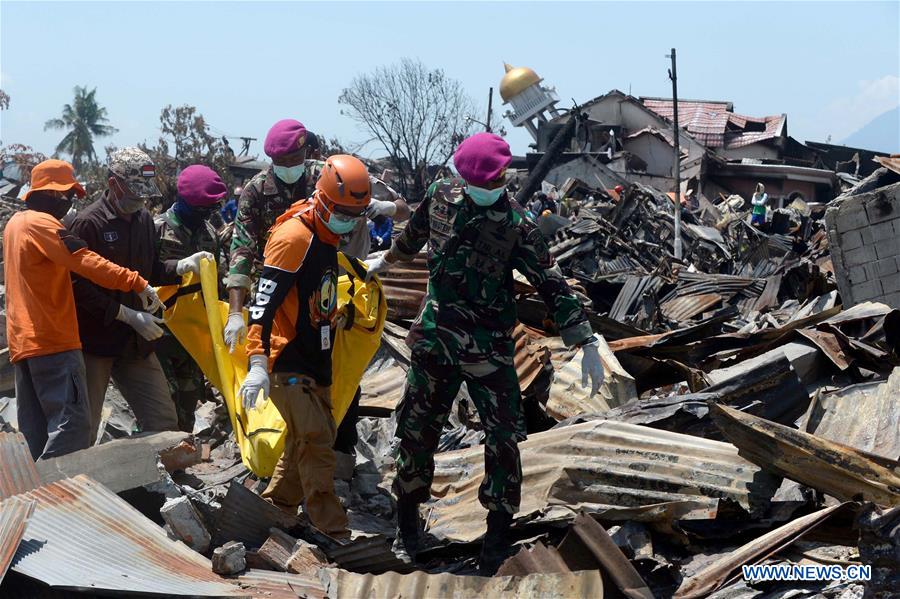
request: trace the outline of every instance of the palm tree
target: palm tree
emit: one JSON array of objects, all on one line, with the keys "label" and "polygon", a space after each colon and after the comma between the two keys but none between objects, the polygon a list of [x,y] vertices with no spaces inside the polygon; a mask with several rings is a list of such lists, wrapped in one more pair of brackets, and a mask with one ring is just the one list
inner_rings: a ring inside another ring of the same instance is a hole
[{"label": "palm tree", "polygon": [[94,136],[101,137],[114,134],[118,130],[108,124],[107,113],[105,108],[98,105],[95,98],[96,88],[88,91],[86,87],[75,86],[74,91],[75,96],[73,104],[64,105],[61,118],[56,118],[49,120],[45,123],[45,129],[64,129],[69,130],[54,150],[58,154],[63,153],[71,155],[73,164],[76,170],[86,164],[96,164],[96,155],[93,144]]}]

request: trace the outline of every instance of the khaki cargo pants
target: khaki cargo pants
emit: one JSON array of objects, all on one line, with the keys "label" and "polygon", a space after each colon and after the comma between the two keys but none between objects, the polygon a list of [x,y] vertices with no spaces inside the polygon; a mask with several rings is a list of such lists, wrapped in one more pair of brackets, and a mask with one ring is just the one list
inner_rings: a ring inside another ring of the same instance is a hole
[{"label": "khaki cargo pants", "polygon": [[314,526],[330,536],[347,537],[347,516],[334,491],[335,454],[332,448],[336,433],[336,428],[331,412],[330,387],[319,386],[311,377],[289,373],[273,373],[270,397],[286,422],[287,430],[284,450],[268,486],[261,496],[285,511],[295,515],[299,506],[305,501],[305,512]]}]

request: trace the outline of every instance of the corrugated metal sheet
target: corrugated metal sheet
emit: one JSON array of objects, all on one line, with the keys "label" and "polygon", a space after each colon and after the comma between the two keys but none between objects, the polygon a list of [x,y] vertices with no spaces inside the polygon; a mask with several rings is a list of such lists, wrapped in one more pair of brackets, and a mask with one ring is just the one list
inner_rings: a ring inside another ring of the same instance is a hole
[{"label": "corrugated metal sheet", "polygon": [[539,541],[531,548],[523,548],[515,555],[504,562],[497,572],[497,576],[523,576],[534,573],[565,573],[571,571],[555,547],[548,547]]},{"label": "corrugated metal sheet", "polygon": [[342,570],[328,571],[331,578],[326,590],[330,598],[376,598],[380,599],[417,598],[464,599],[495,597],[539,597],[543,599],[563,599],[580,598],[603,599],[604,595],[603,581],[598,571],[592,571],[558,574],[533,574],[522,577],[497,577],[461,576],[449,574],[431,574],[420,572],[404,575],[393,573],[379,575],[350,573]]},{"label": "corrugated metal sheet", "polygon": [[811,403],[804,423],[800,428],[811,434],[890,459],[900,457],[900,407],[897,402],[900,395],[900,370],[896,370],[885,383],[868,383],[850,386],[835,392],[817,395]]},{"label": "corrugated metal sheet", "polygon": [[634,378],[622,366],[603,338],[600,338],[599,351],[605,374],[604,382],[596,395],[590,396],[591,387],[582,387],[582,377],[581,362],[583,355],[581,351],[574,351],[565,347],[559,337],[548,339],[551,348],[553,364],[555,370],[548,400],[545,409],[548,415],[558,420],[562,420],[583,414],[603,414],[610,409],[624,404],[638,397]]},{"label": "corrugated metal sheet", "polygon": [[698,599],[706,596],[735,578],[728,576],[742,565],[758,563],[787,546],[823,522],[847,504],[839,504],[798,518],[749,542],[706,567],[695,575],[683,581],[674,597],[678,599]]},{"label": "corrugated metal sheet", "polygon": [[718,304],[723,300],[722,296],[715,293],[677,297],[663,303],[660,307],[662,314],[668,319],[675,322],[681,322],[689,320],[707,311]]},{"label": "corrugated metal sheet", "polygon": [[361,390],[360,407],[364,414],[370,415],[385,416],[394,411],[402,398],[406,380],[406,369],[397,362],[381,367],[376,370],[370,370],[365,373],[360,385]]},{"label": "corrugated metal sheet", "polygon": [[271,504],[238,482],[232,481],[225,496],[221,501],[221,508],[218,513],[215,530],[211,531],[213,546],[220,546],[229,541],[243,542],[247,548],[258,548],[268,539],[270,527],[276,527],[288,531],[301,524],[299,518],[290,515]]},{"label": "corrugated metal sheet", "polygon": [[388,307],[388,319],[412,319],[416,317],[427,289],[428,274],[427,261],[424,253],[420,253],[412,262],[399,262],[387,272],[378,276],[381,280],[387,301]]},{"label": "corrugated metal sheet", "polygon": [[41,483],[25,439],[21,433],[0,433],[0,500],[37,488]]},{"label": "corrugated metal sheet", "polygon": [[27,521],[33,511],[36,502],[17,497],[13,497],[0,502],[0,581],[1,583],[18,548],[26,527]]},{"label": "corrugated metal sheet", "polygon": [[896,173],[900,174],[900,155],[895,154],[888,158],[888,157],[877,156],[873,159],[881,165]]},{"label": "corrugated metal sheet", "polygon": [[329,559],[336,563],[342,568],[352,572],[377,574],[389,571],[405,573],[411,570],[411,566],[398,559],[391,549],[391,545],[384,537],[376,536],[374,537],[358,537],[348,544],[337,548],[325,550]]},{"label": "corrugated metal sheet", "polygon": [[900,462],[864,452],[718,404],[710,404],[710,413],[725,437],[739,448],[741,455],[754,463],[763,465],[767,471],[780,475],[828,494],[840,500],[851,501],[859,498],[888,506],[900,505]]},{"label": "corrugated metal sheet", "polygon": [[[564,426],[533,435],[519,445],[523,468],[521,514],[540,513],[546,519],[570,519],[583,507],[598,511],[614,508],[645,508],[671,502],[691,502],[692,508],[715,512],[719,498],[729,498],[755,514],[765,509],[777,485],[777,479],[739,456],[736,448],[727,443],[601,419],[580,424]],[[435,457],[436,466],[432,494],[439,499],[430,504],[427,525],[430,532],[443,540],[473,541],[484,533],[486,512],[477,499],[478,489],[484,474],[483,447],[476,447],[439,454]]]},{"label": "corrugated metal sheet", "polygon": [[300,597],[307,599],[325,599],[325,588],[318,579],[312,579],[302,575],[264,570],[250,570],[234,579],[247,594],[255,598],[264,599],[296,599]]},{"label": "corrugated metal sheet", "polygon": [[112,492],[85,476],[81,476],[52,483],[28,492],[24,496],[37,502],[34,513],[12,564],[12,569],[51,586],[68,589],[155,594],[167,596],[243,596],[247,595],[233,584],[213,573],[209,560],[179,542],[168,538],[162,529]]}]

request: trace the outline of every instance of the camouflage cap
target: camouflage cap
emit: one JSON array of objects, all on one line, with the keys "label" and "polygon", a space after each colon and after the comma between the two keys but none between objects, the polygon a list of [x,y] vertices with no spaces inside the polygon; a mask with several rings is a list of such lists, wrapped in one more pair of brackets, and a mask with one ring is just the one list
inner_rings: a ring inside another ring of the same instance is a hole
[{"label": "camouflage cap", "polygon": [[161,195],[160,191],[155,182],[156,171],[155,166],[149,156],[143,151],[136,147],[126,147],[115,152],[109,156],[108,167],[111,172],[126,182],[131,192],[142,198],[147,198]]}]

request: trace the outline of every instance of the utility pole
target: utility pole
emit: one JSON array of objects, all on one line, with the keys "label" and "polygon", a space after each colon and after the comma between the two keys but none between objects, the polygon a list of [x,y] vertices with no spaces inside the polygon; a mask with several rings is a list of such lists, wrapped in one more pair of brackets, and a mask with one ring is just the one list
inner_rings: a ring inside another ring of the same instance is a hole
[{"label": "utility pole", "polygon": [[680,178],[680,157],[678,111],[677,82],[676,59],[676,48],[671,48],[671,54],[666,57],[671,57],[671,68],[668,72],[669,77],[672,82],[673,96],[674,156],[675,199],[674,236],[675,234],[674,245],[675,259],[682,260],[681,215]]},{"label": "utility pole", "polygon": [[490,87],[489,92],[488,106],[486,122],[485,126],[487,132],[492,132],[491,127],[492,105],[493,87]]}]

